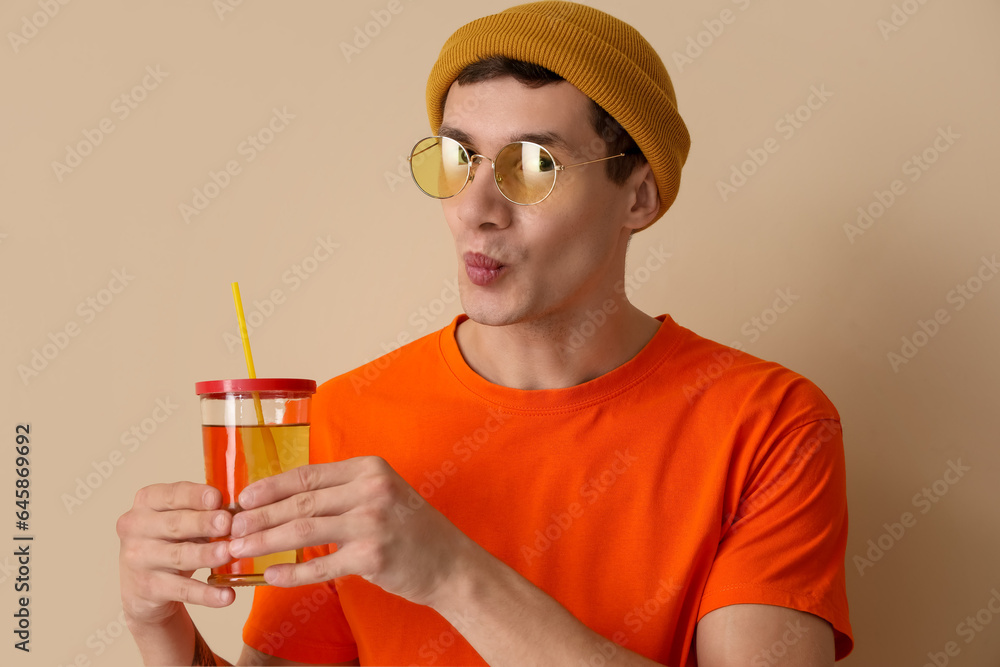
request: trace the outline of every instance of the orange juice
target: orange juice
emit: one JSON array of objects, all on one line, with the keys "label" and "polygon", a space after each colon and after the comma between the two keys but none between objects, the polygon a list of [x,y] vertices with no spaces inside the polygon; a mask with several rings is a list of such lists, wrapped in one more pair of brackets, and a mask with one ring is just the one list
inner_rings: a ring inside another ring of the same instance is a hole
[{"label": "orange juice", "polygon": [[[280,463],[281,470],[286,471],[309,463],[309,424],[281,424],[277,425],[202,426],[207,483],[219,489],[223,497],[223,507],[234,514],[242,510],[236,501],[244,487],[271,474],[271,465],[266,446],[268,437],[272,438]],[[239,558],[224,566],[213,569],[207,583],[227,586],[256,585],[264,584],[263,572],[269,565],[300,562],[301,556],[295,551],[286,551],[253,558]]]}]

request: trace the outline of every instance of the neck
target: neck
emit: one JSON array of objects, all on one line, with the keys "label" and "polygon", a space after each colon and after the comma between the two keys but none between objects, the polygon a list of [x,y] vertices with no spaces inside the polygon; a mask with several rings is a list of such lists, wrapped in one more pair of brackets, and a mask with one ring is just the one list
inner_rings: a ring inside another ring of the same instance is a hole
[{"label": "neck", "polygon": [[660,324],[658,320],[647,315],[628,302],[624,294],[617,294],[595,306],[582,307],[572,312],[504,326],[486,326],[467,319],[458,328],[456,336],[459,347],[466,361],[474,371],[494,384],[523,390],[566,388],[592,380],[617,368],[635,356],[654,336]]}]

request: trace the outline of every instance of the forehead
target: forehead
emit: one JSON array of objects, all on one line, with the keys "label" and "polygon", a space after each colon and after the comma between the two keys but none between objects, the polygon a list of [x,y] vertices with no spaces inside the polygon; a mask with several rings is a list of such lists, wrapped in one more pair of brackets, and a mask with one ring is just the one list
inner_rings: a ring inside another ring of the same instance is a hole
[{"label": "forehead", "polygon": [[444,106],[442,129],[472,141],[478,150],[497,148],[512,141],[534,136],[552,137],[546,144],[565,143],[567,148],[584,144],[596,136],[592,120],[592,101],[571,83],[561,81],[534,88],[526,86],[512,77],[505,76],[490,80],[466,85],[452,84]]}]

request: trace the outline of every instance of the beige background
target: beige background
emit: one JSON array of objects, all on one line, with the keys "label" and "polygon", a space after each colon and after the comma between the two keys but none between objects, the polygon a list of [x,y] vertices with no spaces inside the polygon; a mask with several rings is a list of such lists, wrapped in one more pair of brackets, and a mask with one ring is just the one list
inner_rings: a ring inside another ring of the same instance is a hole
[{"label": "beige background", "polygon": [[[32,653],[15,652],[10,628],[15,602],[12,547],[0,547],[1,663],[20,665],[136,665],[139,654],[119,624],[116,521],[143,484],[202,476],[195,380],[244,375],[242,354],[224,338],[237,332],[228,282],[239,279],[248,313],[260,312],[252,338],[259,374],[326,379],[382,354],[402,334],[413,336],[444,326],[458,311],[449,287],[457,268],[437,204],[415,191],[399,161],[426,131],[424,80],[441,44],[456,27],[505,3],[409,0],[349,63],[342,49],[387,1],[321,2],[222,2],[70,2],[49,19],[42,0],[9,0],[0,7],[2,124],[0,269],[3,291],[3,441],[0,489],[12,489],[14,425],[32,425]],[[640,28],[666,61],[694,141],[678,201],[665,218],[631,244],[632,273],[658,249],[672,254],[662,269],[636,272],[635,302],[652,314],[666,313],[704,335],[780,362],[815,380],[839,406],[845,426],[851,520],[846,572],[857,647],[848,665],[919,665],[954,640],[957,666],[996,664],[1000,656],[1000,617],[973,633],[958,624],[985,608],[1000,580],[997,423],[1000,280],[976,284],[977,267],[1000,251],[997,209],[1000,5],[994,0],[810,3],[775,0],[652,3],[635,0],[591,0]],[[193,612],[218,652],[235,659],[250,595],[242,591],[233,609]],[[725,202],[717,186],[770,137],[780,148]],[[906,191],[853,243],[844,229],[897,178]],[[231,161],[241,170],[189,224],[178,210]],[[941,308],[946,321],[907,364],[893,368],[888,357]],[[269,124],[276,108],[295,116],[253,160],[238,147]],[[953,140],[915,183],[905,164],[950,127]],[[71,172],[57,174],[53,164],[100,127],[114,127]],[[790,136],[775,124],[807,102],[812,87],[832,93]],[[14,544],[12,492],[4,490],[0,544]],[[768,313],[779,289],[799,297],[784,314]],[[888,552],[860,570],[855,561],[881,539]],[[979,292],[962,306],[949,292],[970,279]],[[706,47],[689,63],[674,60],[699,35]],[[884,532],[906,512],[914,517],[898,541]],[[37,352],[52,357],[37,375],[20,376]],[[717,37],[705,30],[725,9],[732,20]],[[145,426],[148,434],[129,451],[121,434]],[[161,424],[152,420],[158,401],[176,406]],[[896,32],[879,30],[903,5]],[[944,481],[950,462],[970,470]],[[337,248],[315,258],[320,238]],[[913,501],[926,486],[938,502]],[[145,98],[127,109],[120,97]]]}]

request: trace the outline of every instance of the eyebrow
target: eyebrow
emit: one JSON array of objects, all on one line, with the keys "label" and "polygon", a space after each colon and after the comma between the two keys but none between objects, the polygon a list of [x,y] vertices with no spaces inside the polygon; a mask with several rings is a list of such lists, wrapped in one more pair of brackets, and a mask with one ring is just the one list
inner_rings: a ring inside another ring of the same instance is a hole
[{"label": "eyebrow", "polygon": [[[571,154],[573,153],[569,145],[559,134],[549,131],[542,131],[510,135],[505,143],[512,143],[520,141],[527,141],[542,145],[548,148],[556,148]],[[442,125],[439,130],[439,135],[448,137],[457,141],[467,148],[476,153],[475,144],[470,135],[466,132],[457,128]]]}]

